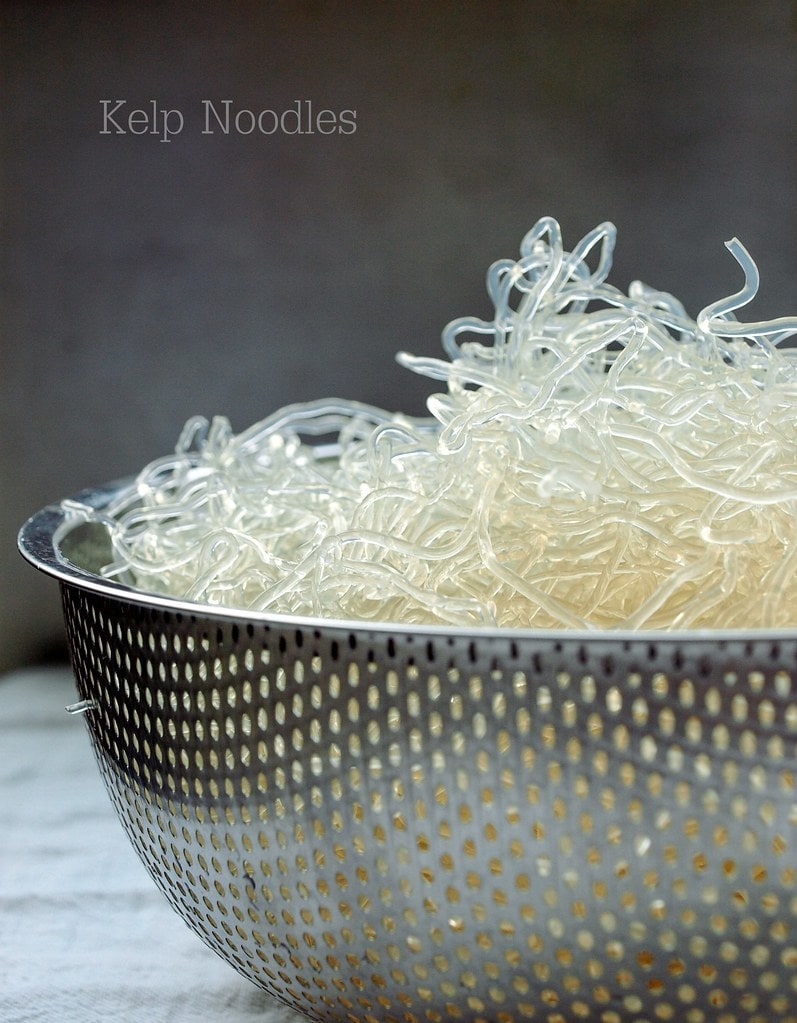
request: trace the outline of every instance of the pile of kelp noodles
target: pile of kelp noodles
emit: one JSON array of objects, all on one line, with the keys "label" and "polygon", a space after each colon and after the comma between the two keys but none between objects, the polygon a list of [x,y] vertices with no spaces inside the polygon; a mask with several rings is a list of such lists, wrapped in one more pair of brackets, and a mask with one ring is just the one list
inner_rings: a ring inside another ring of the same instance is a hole
[{"label": "pile of kelp noodles", "polygon": [[598,629],[776,627],[797,625],[797,363],[794,351],[779,344],[797,332],[797,317],[742,324],[735,315],[758,291],[757,267],[737,239],[726,244],[745,276],[740,292],[710,305],[693,321],[674,297],[634,282],[626,294],[607,283],[616,233],[611,223],[598,225],[571,252],[564,249],[558,222],[544,217],[523,239],[519,258],[497,261],[487,272],[487,288],[496,312],[492,321],[463,317],[442,332],[446,360],[398,354],[399,363],[446,386],[428,400],[429,418],[416,419],[336,398],[283,408],[236,436],[225,418],[189,420],[172,455],[154,461],[102,512],[66,501],[67,523],[100,518],[110,529],[114,557],[104,574],[141,589],[224,607],[337,619],[474,627]]}]

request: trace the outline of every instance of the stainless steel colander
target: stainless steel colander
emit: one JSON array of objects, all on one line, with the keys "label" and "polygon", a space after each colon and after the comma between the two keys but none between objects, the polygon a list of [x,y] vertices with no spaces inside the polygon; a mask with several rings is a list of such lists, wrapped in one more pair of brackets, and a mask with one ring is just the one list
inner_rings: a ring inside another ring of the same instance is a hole
[{"label": "stainless steel colander", "polygon": [[[358,1023],[518,1023],[522,1021],[626,1023],[797,1023],[797,632],[571,633],[455,630],[314,620],[224,611],[142,593],[96,576],[108,550],[102,527],[83,525],[54,542],[64,516],[55,505],[34,516],[20,531],[20,548],[31,563],[59,579],[78,690],[103,778],[126,832],[165,897],[197,934],[242,974],[313,1020]],[[80,495],[80,500],[101,508],[114,487]]]}]

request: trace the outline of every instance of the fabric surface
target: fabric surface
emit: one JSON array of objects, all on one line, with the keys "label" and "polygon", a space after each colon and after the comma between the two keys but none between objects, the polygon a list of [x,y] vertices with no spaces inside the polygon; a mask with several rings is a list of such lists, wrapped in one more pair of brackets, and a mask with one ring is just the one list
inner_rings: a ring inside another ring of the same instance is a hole
[{"label": "fabric surface", "polygon": [[65,668],[19,672],[0,679],[0,811],[4,825],[0,845],[0,1018],[6,1023],[238,1023],[301,1023],[304,1019],[236,973],[187,928],[156,888],[125,836],[101,781],[82,718],[65,713],[64,706],[77,700],[71,673]]}]

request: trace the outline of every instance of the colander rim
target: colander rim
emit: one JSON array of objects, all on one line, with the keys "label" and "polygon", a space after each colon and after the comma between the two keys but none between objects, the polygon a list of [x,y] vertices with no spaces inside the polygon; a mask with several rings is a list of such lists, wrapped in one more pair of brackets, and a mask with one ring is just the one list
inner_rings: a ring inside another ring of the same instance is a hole
[{"label": "colander rim", "polygon": [[[785,628],[617,629],[520,628],[488,626],[462,626],[293,615],[279,612],[215,605],[140,589],[118,581],[104,578],[72,561],[62,550],[55,538],[67,520],[62,500],[41,508],[28,518],[17,533],[18,551],[33,567],[62,584],[139,606],[203,618],[243,621],[275,627],[344,631],[363,633],[441,637],[460,639],[537,640],[592,643],[617,642],[681,644],[685,642],[797,641],[797,627]],[[134,477],[127,477],[85,489],[66,500],[87,505],[99,512],[134,481]]]}]

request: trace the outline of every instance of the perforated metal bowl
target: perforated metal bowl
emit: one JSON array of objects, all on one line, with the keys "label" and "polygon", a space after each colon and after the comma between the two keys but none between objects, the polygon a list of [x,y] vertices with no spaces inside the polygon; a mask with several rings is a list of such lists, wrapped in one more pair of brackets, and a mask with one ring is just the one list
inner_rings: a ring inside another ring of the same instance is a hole
[{"label": "perforated metal bowl", "polygon": [[[100,770],[127,834],[168,901],[205,942],[249,979],[314,1020],[371,1023],[571,1021],[713,1023],[797,1022],[797,633],[592,634],[421,629],[231,613],[145,594],[97,578],[107,541],[100,527],[75,529],[55,548],[53,537],[63,519],[58,506],[43,510],[22,528],[19,545],[28,560],[60,581],[75,675]],[[102,507],[113,488],[80,495],[80,500]]]}]

